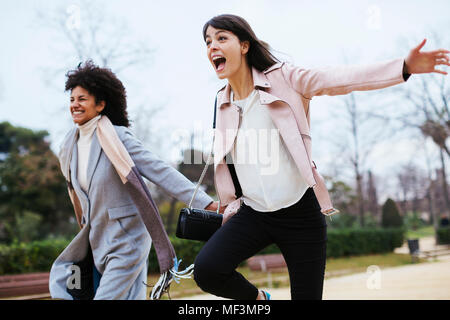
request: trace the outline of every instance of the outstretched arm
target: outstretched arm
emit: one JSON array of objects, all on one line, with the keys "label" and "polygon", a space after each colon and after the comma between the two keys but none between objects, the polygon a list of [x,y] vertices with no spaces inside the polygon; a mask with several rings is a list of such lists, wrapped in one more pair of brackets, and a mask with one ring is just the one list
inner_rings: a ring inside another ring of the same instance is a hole
[{"label": "outstretched arm", "polygon": [[427,52],[419,52],[425,43],[425,39],[421,44],[410,51],[406,59],[400,59],[363,65],[357,65],[330,67],[311,69],[306,69],[286,64],[282,67],[283,74],[287,82],[298,92],[308,99],[310,99],[314,96],[325,95],[341,95],[356,91],[374,90],[389,87],[406,81],[410,74],[419,73],[429,73],[434,72],[446,75],[448,73],[434,68],[438,65],[449,65],[448,50],[443,49]]},{"label": "outstretched arm", "polygon": [[[188,204],[196,186],[182,174],[174,168],[161,159],[155,154],[144,148],[142,144],[127,127],[117,127],[119,136],[141,175],[157,185],[170,195],[183,202]],[[194,208],[210,208],[214,203],[211,197],[201,190],[199,190],[192,204]]]}]

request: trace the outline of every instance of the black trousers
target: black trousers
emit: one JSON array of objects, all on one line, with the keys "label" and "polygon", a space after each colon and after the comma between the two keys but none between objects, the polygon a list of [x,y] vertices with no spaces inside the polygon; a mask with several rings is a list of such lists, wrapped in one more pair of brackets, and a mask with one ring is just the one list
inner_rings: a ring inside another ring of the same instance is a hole
[{"label": "black trousers", "polygon": [[326,259],[326,245],[327,237],[325,216],[320,212],[320,208],[312,188],[309,188],[300,201],[290,207],[272,212],[259,212],[244,204],[240,208],[238,212],[216,232],[204,246],[195,260],[194,279],[201,289],[212,294],[226,298],[246,300],[256,300],[258,289],[236,271],[238,265],[264,248],[273,243],[279,247],[287,263],[290,278],[291,298],[295,300],[303,299],[312,300],[318,300],[322,299],[323,284]]}]

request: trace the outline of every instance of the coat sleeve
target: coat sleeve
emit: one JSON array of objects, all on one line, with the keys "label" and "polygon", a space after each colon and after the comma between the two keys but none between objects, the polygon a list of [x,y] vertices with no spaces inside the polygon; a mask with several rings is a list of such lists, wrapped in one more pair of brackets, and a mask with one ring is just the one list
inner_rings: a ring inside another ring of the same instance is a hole
[{"label": "coat sleeve", "polygon": [[[182,174],[174,168],[162,160],[156,155],[143,147],[141,141],[136,138],[130,129],[123,127],[116,127],[119,136],[141,175],[160,187],[171,196],[187,204],[188,204],[195,189],[195,185]],[[205,208],[214,200],[204,192],[199,189],[193,202],[192,206],[196,208]]]},{"label": "coat sleeve", "polygon": [[362,91],[379,89],[395,85],[404,82],[408,79],[409,75],[404,72],[404,59],[397,59],[395,60],[364,65],[358,65],[329,67],[314,69],[306,69],[286,64],[283,65],[282,70],[285,78],[295,90],[301,94],[306,98],[310,99],[314,96],[327,95],[341,95],[349,93],[353,91]]}]

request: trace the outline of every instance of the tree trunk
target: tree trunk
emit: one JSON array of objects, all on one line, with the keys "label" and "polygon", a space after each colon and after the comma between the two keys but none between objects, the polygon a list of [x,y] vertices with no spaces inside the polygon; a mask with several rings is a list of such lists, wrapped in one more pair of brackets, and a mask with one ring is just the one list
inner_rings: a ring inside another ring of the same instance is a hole
[{"label": "tree trunk", "polygon": [[377,191],[373,175],[371,171],[369,169],[368,173],[367,190],[368,210],[374,218],[378,225],[380,225],[381,219],[380,215],[379,214],[379,209],[378,202]]},{"label": "tree trunk", "polygon": [[358,168],[356,166],[356,179],[357,185],[358,205],[358,212],[360,220],[360,226],[363,227],[364,227],[365,223],[364,216],[364,199],[362,187],[362,175],[358,172]]},{"label": "tree trunk", "polygon": [[439,224],[439,217],[437,217],[437,212],[434,207],[433,187],[432,172],[430,160],[427,150],[426,145],[426,140],[424,140],[424,145],[423,143],[424,148],[426,163],[427,170],[428,186],[428,190],[426,196],[426,197],[428,201],[428,209],[430,214],[430,218],[432,222],[435,233],[435,240],[436,246],[438,242],[437,235],[437,231]]},{"label": "tree trunk", "polygon": [[446,176],[445,161],[444,156],[443,149],[440,149],[440,157],[442,168],[441,172],[442,174],[442,185],[445,203],[446,207],[446,211],[448,212],[450,208],[450,203],[448,193],[448,189]]},{"label": "tree trunk", "polygon": [[166,229],[167,227],[167,232],[169,235],[173,233],[174,231],[173,224],[174,226],[174,217],[176,216],[176,212],[175,211],[176,207],[177,199],[173,198],[171,198],[170,205],[170,207],[167,218],[167,224]]}]

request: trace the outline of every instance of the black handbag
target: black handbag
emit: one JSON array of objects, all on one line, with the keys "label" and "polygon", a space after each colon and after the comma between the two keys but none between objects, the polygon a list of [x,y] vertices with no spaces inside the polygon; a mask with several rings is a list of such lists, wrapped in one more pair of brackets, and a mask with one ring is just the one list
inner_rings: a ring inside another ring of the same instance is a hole
[{"label": "black handbag", "polygon": [[[181,209],[178,220],[176,234],[177,238],[202,241],[206,241],[221,227],[223,218],[222,214],[219,214],[220,206],[220,198],[217,212],[201,209],[192,208],[192,203],[200,185],[206,173],[208,167],[213,156],[214,140],[214,134],[213,139],[212,148],[205,166],[189,204],[189,207]],[[214,109],[214,115],[213,130],[215,130],[217,99],[216,97]]]},{"label": "black handbag", "polygon": [[179,238],[193,240],[204,241],[208,241],[211,236],[221,227],[222,223],[222,215],[215,212],[201,209],[183,208],[180,213],[177,226],[176,235]]}]

